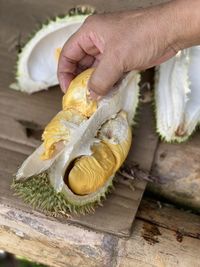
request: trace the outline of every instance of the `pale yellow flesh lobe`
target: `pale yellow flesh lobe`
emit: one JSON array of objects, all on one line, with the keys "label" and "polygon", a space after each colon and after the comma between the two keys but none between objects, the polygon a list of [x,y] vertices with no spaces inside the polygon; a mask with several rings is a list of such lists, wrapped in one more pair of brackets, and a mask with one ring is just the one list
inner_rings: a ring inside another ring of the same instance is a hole
[{"label": "pale yellow flesh lobe", "polygon": [[78,112],[74,110],[70,109],[65,111],[60,111],[51,121],[45,128],[45,129],[42,135],[42,139],[44,142],[44,146],[45,150],[43,154],[41,155],[41,159],[44,160],[50,159],[54,154],[56,150],[56,144],[61,141],[68,141],[70,137],[70,130],[66,122],[71,122],[77,125],[78,125],[85,120],[86,120],[86,117],[85,117]]},{"label": "pale yellow flesh lobe", "polygon": [[[42,138],[44,142],[44,146],[45,150],[41,157],[42,160],[47,160],[51,158],[55,155],[57,146],[55,145],[59,142],[64,141],[69,141],[70,137],[70,129],[66,125],[65,121],[74,123],[78,125],[92,115],[96,111],[97,107],[97,102],[88,98],[88,93],[87,84],[93,69],[88,69],[76,77],[71,83],[66,93],[63,98],[63,111],[59,112],[51,121],[46,127],[43,133]],[[60,47],[56,51],[59,57],[60,51]]]},{"label": "pale yellow flesh lobe", "polygon": [[116,161],[115,168],[115,172],[120,168],[127,156],[131,146],[132,140],[132,134],[130,126],[128,129],[128,137],[123,142],[118,144],[114,144],[104,141],[105,144],[109,147],[112,152],[114,156]]},{"label": "pale yellow flesh lobe", "polygon": [[93,153],[91,156],[84,156],[77,160],[68,177],[69,186],[73,192],[79,195],[86,195],[94,192],[98,190],[107,180],[114,173],[115,165],[115,158],[110,149],[103,143],[100,143],[93,145],[92,149]]},{"label": "pale yellow flesh lobe", "polygon": [[90,68],[80,74],[71,82],[69,87],[64,97],[63,98],[63,110],[67,109],[72,108],[78,111],[82,114],[87,117],[89,117],[96,111],[97,107],[97,102],[89,98],[89,92],[87,87],[89,79],[94,69]]}]

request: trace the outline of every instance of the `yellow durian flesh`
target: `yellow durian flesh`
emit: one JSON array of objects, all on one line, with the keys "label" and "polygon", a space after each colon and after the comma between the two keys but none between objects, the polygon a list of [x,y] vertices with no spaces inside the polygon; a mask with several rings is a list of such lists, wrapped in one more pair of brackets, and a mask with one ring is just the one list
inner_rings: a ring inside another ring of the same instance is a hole
[{"label": "yellow durian flesh", "polygon": [[120,112],[116,118],[110,120],[103,125],[101,129],[98,137],[102,140],[100,143],[93,145],[92,150],[92,155],[79,158],[75,163],[69,174],[68,179],[69,186],[74,193],[81,195],[85,195],[97,191],[112,175],[113,177],[115,173],[120,167],[126,158],[130,148],[132,139],[132,135],[131,130],[128,124],[125,112]]},{"label": "yellow durian flesh", "polygon": [[57,144],[61,142],[62,141],[68,141],[70,137],[71,132],[70,130],[69,123],[71,123],[75,125],[80,125],[85,119],[86,121],[86,117],[85,117],[75,110],[71,109],[69,109],[64,111],[60,111],[50,122],[45,128],[45,129],[42,135],[42,139],[44,142],[44,146],[45,150],[41,156],[41,159],[44,160],[50,159],[55,153],[58,149]]},{"label": "yellow durian flesh", "polygon": [[127,116],[125,112],[121,111],[117,116],[115,119],[112,119],[107,122],[103,125],[99,134],[99,138],[103,140],[105,144],[109,147],[114,155],[116,160],[115,171],[119,169],[126,158],[130,149],[132,141],[132,133],[131,128],[128,124],[127,120]]},{"label": "yellow durian flesh", "polygon": [[[43,133],[42,138],[44,142],[44,146],[45,150],[41,157],[42,160],[46,160],[52,158],[57,150],[57,144],[61,141],[69,141],[70,135],[70,128],[66,122],[71,122],[78,125],[92,115],[96,111],[97,107],[97,102],[88,98],[88,93],[87,84],[90,77],[93,71],[92,67],[83,72],[74,79],[71,83],[68,89],[63,98],[63,111],[59,112],[51,121],[46,127]],[[58,57],[60,53],[59,47],[55,52]]]},{"label": "yellow durian flesh", "polygon": [[90,77],[94,69],[90,68],[80,74],[71,82],[69,87],[64,97],[63,98],[63,110],[67,109],[72,108],[78,111],[82,114],[87,117],[90,117],[97,109],[97,101],[90,99],[87,85]]},{"label": "yellow durian flesh", "polygon": [[104,143],[100,142],[101,143],[94,144],[92,148],[92,152],[93,152],[91,156],[83,156],[76,161],[72,169],[69,174],[68,179],[69,186],[71,190],[75,193],[79,195],[86,195],[94,192],[98,190],[106,182],[109,177],[111,177],[114,172],[115,168],[115,158],[111,150]]},{"label": "yellow durian flesh", "polygon": [[114,144],[109,142],[105,142],[105,143],[110,149],[115,157],[116,163],[115,168],[115,172],[120,168],[127,156],[130,149],[132,138],[132,134],[130,128],[128,130],[128,135],[127,139],[123,141],[124,142],[118,144]]}]

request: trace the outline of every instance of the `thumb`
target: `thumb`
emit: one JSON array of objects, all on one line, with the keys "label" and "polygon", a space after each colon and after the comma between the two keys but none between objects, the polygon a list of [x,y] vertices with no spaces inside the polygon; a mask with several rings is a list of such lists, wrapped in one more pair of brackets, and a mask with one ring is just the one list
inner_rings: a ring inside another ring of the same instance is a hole
[{"label": "thumb", "polygon": [[117,58],[110,54],[105,54],[100,61],[96,68],[92,74],[90,79],[88,83],[88,85],[90,92],[92,98],[98,98],[98,96],[102,96],[106,95],[116,82],[120,79],[123,74],[123,69],[120,64]]}]

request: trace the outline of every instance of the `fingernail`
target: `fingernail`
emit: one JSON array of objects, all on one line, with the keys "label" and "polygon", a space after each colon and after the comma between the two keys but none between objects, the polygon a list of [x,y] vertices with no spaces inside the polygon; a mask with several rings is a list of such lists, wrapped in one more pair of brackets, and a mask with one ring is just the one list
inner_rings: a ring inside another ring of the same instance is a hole
[{"label": "fingernail", "polygon": [[90,94],[90,98],[93,100],[100,100],[101,98],[101,96],[97,95],[93,90],[89,90]]}]

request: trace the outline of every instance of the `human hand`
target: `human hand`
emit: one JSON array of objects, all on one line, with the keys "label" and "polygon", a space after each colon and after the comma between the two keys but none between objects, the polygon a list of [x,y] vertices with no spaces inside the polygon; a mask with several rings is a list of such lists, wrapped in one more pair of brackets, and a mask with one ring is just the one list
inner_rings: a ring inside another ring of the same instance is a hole
[{"label": "human hand", "polygon": [[58,77],[62,90],[65,91],[73,78],[79,73],[92,66],[96,67],[92,75],[88,85],[92,98],[105,95],[122,76],[125,73],[132,70],[142,70],[160,64],[176,54],[177,51],[182,48],[183,44],[179,42],[179,39],[184,39],[180,33],[181,28],[185,22],[183,19],[179,26],[181,18],[177,18],[178,10],[184,1],[178,0],[169,3],[150,8],[132,11],[95,15],[89,16],[80,28],[65,44],[61,52],[58,67]]}]

